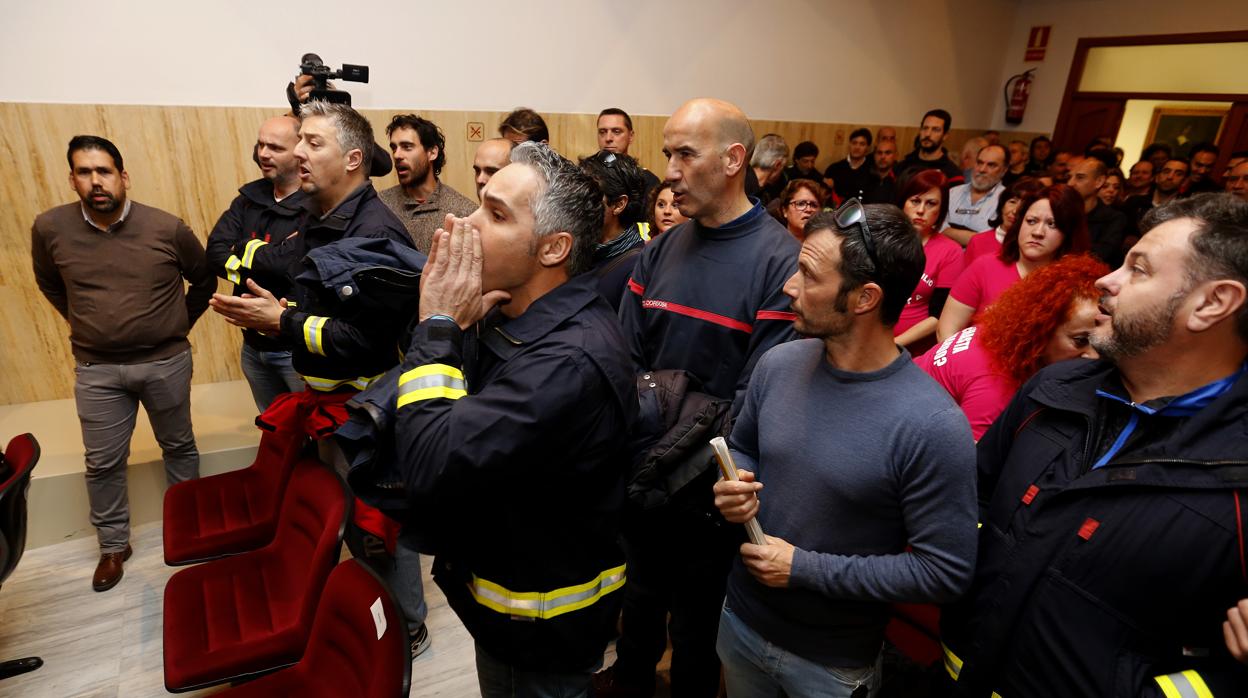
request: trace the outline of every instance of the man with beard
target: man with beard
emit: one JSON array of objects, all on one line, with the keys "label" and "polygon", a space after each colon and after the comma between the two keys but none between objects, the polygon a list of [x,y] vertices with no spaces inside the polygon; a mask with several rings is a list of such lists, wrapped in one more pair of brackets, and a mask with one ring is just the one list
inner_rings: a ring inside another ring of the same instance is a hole
[{"label": "man with beard", "polygon": [[904,179],[915,172],[925,169],[938,169],[950,180],[956,179],[960,182],[963,176],[960,167],[950,159],[942,145],[952,125],[951,115],[944,109],[932,109],[922,117],[916,149],[904,158],[899,168],[899,179]]},{"label": "man with beard", "polygon": [[[236,270],[242,260],[230,252],[234,246],[255,239],[280,242],[297,231],[307,197],[300,189],[299,168],[294,153],[298,140],[299,122],[289,115],[267,119],[260,128],[254,152],[263,176],[239,188],[239,194],[219,219],[208,238],[206,249],[208,263],[217,275],[235,283],[235,296],[247,292]],[[263,413],[278,394],[302,390],[304,383],[291,364],[291,352],[277,340],[250,329],[244,329],[241,365],[259,411]],[[280,297],[286,296],[289,282],[284,275],[262,277],[260,284]]]},{"label": "man with beard", "polygon": [[948,213],[942,233],[965,247],[973,235],[990,229],[989,220],[995,215],[999,197],[1005,188],[1001,182],[1007,168],[1008,152],[1001,144],[986,145],[978,151],[970,182],[953,187],[948,193],[949,199]]},{"label": "man with beard", "polygon": [[892,329],[923,271],[924,250],[909,220],[893,205],[862,206],[852,199],[840,211],[819,213],[808,222],[797,271],[785,285],[802,339],[775,347],[758,362],[730,440],[742,481],[721,480],[714,485],[715,503],[726,519],[739,524],[757,518],[767,535],[764,545],[741,544],[729,581],[717,642],[729,696],[861,696],[878,683],[875,670],[892,602],[939,602],[955,599],[968,587],[974,565],[976,515],[972,440],[967,421],[945,393],[924,375],[896,340]]},{"label": "man with beard", "polygon": [[1123,209],[1134,229],[1141,229],[1142,218],[1149,210],[1175,200],[1178,196],[1182,185],[1186,179],[1189,171],[1189,165],[1185,160],[1171,159],[1166,162],[1157,173],[1151,193],[1130,197],[1123,203]]},{"label": "man with beard", "polygon": [[443,225],[446,215],[465,217],[478,207],[460,193],[441,182],[438,178],[446,161],[444,135],[434,123],[414,114],[400,114],[394,116],[387,128],[390,148],[399,184],[377,193],[380,198],[403,222],[417,249],[428,254],[435,232]]},{"label": "man with beard", "polygon": [[1248,204],[1225,194],[1205,194],[1158,207],[1144,219],[1146,234],[1130,251],[1123,266],[1096,282],[1103,294],[1091,341],[1102,360],[1057,363],[1028,382],[978,444],[979,497],[981,502],[979,559],[971,593],[944,612],[945,669],[955,681],[953,696],[1181,696],[1240,695],[1248,680],[1248,668],[1237,663],[1225,647],[1222,625],[1248,583],[1244,565],[1248,511],[1245,435],[1248,425]]},{"label": "man with beard", "polygon": [[112,142],[98,136],[75,136],[68,144],[69,181],[81,200],[48,210],[36,218],[32,230],[32,262],[39,289],[68,323],[75,366],[75,400],[82,431],[91,522],[96,528],[101,557],[91,582],[95,591],[111,590],[123,576],[123,563],[131,556],[126,467],[139,403],[143,404],[162,452],[168,485],[198,477],[199,459],[190,416],[191,349],[186,335],[207,307],[216,284],[199,240],[187,225],[171,214],[127,199],[129,181],[120,152]]},{"label": "man with beard", "polygon": [[1200,193],[1219,192],[1222,188],[1215,178],[1213,170],[1220,153],[1216,145],[1208,142],[1201,142],[1192,147],[1189,153],[1190,174],[1181,189],[1182,195],[1188,196]]}]

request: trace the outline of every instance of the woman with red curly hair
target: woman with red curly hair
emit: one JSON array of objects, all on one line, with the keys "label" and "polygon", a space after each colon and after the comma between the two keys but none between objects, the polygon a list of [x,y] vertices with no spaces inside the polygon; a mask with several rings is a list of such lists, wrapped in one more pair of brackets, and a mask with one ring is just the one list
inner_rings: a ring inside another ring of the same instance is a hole
[{"label": "woman with red curly hair", "polygon": [[1076,357],[1097,358],[1096,352],[1088,343],[1088,336],[1094,326],[1100,292],[1094,285],[1097,279],[1109,273],[1109,268],[1091,255],[1069,255],[1034,272],[1007,290],[982,315],[979,323],[955,334],[917,359],[916,363],[946,389],[960,406],[970,423],[974,437],[977,441],[1008,403],[1020,385],[1046,365]]},{"label": "woman with red curly hair", "polygon": [[977,314],[990,305],[1007,289],[1029,274],[1071,253],[1083,253],[1091,248],[1082,198],[1075,190],[1061,183],[1046,187],[1034,195],[1024,199],[1018,209],[1019,213],[1004,239],[999,255],[979,257],[965,269],[951,291],[938,322],[938,341],[942,341],[971,324]]}]

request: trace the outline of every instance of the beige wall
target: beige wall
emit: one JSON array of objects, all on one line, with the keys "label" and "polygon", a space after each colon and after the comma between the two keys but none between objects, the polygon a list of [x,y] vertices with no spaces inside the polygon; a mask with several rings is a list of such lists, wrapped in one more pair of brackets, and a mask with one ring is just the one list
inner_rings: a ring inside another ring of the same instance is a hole
[{"label": "beige wall", "polygon": [[[20,175],[0,177],[0,348],[0,405],[72,397],[72,365],[65,323],[35,289],[30,263],[30,224],[40,211],[76,199],[67,181],[66,142],[76,133],[98,133],[113,139],[121,150],[132,182],[131,197],[182,216],[203,240],[240,185],[259,176],[249,156],[259,122],[278,110],[253,108],[21,104],[0,102],[0,158],[6,172]],[[239,333],[210,310],[192,331],[196,384],[242,378],[238,368]],[[475,144],[467,142],[467,123],[477,120],[493,128],[504,115],[500,112],[419,110],[442,127],[448,138],[444,182],[475,199],[471,168]],[[821,167],[846,154],[844,142],[853,124],[756,121],[757,133],[778,132],[793,144],[808,138],[822,145]],[[594,152],[597,144],[592,114],[546,114],[554,148],[573,158]],[[661,132],[665,117],[637,117],[637,137],[632,150],[650,170],[662,173]],[[389,110],[363,110],[380,135],[393,112]],[[953,153],[975,132],[954,130],[948,142]],[[915,128],[897,124],[899,144],[913,139]],[[393,173],[374,182],[380,188],[396,184]]]},{"label": "beige wall", "polygon": [[[996,104],[991,115],[991,122],[995,128],[1005,128],[1003,86],[1009,77],[1032,67],[1037,68],[1025,120],[1016,129],[1050,133],[1055,126],[1078,38],[1248,30],[1248,15],[1243,0],[1202,0],[1198,2],[1175,2],[1171,0],[1046,0],[1042,2],[1019,1],[997,82]],[[1023,59],[1030,26],[1052,25],[1052,31],[1046,58],[1042,63],[1025,63]],[[1244,65],[1209,65],[1197,69],[1242,72]]]}]

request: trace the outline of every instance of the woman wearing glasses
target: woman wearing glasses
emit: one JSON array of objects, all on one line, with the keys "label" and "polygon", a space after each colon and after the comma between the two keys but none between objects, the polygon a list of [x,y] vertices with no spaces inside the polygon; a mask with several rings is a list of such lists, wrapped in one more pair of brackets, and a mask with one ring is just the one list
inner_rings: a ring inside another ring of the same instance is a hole
[{"label": "woman wearing glasses", "polygon": [[1097,358],[1096,351],[1089,345],[1088,336],[1094,327],[1100,293],[1094,282],[1111,271],[1106,265],[1089,255],[1069,255],[1033,273],[1010,288],[983,314],[978,323],[959,332],[916,359],[916,363],[947,390],[967,417],[974,437],[977,441],[1007,405],[1018,387],[1044,366],[1073,358]]},{"label": "woman wearing glasses", "polygon": [[940,170],[923,170],[905,181],[897,203],[910,222],[923,245],[926,260],[923,274],[903,309],[894,330],[897,344],[904,346],[914,355],[919,355],[934,344],[938,320],[950,292],[961,271],[963,251],[960,245],[938,232],[948,211],[947,180]]},{"label": "woman wearing glasses", "polygon": [[821,184],[807,179],[797,179],[791,181],[785,186],[780,195],[781,206],[780,211],[789,232],[800,242],[805,236],[804,228],[806,223],[813,215],[821,210],[824,199],[824,189]]},{"label": "woman wearing glasses", "polygon": [[1088,252],[1090,245],[1082,199],[1079,194],[1066,185],[1056,184],[1044,188],[1038,194],[1025,198],[1019,207],[1020,214],[1006,235],[999,255],[980,257],[966,268],[951,291],[938,323],[938,341],[942,341],[970,325],[976,314],[993,303],[1004,291],[1029,274],[1071,253]]}]

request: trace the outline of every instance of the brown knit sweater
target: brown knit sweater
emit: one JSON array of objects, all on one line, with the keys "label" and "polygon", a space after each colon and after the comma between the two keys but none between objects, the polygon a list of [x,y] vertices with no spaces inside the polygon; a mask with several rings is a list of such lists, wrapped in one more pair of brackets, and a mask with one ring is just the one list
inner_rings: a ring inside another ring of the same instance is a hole
[{"label": "brown knit sweater", "polygon": [[[167,358],[189,348],[186,333],[206,308],[217,283],[207,264],[203,246],[186,224],[169,213],[134,202],[126,219],[106,234],[85,222],[80,202],[75,202],[48,210],[37,217],[32,228],[32,256],[37,286],[69,324],[73,355],[80,361],[94,363],[139,363]],[[183,279],[191,283],[187,291]]]}]

